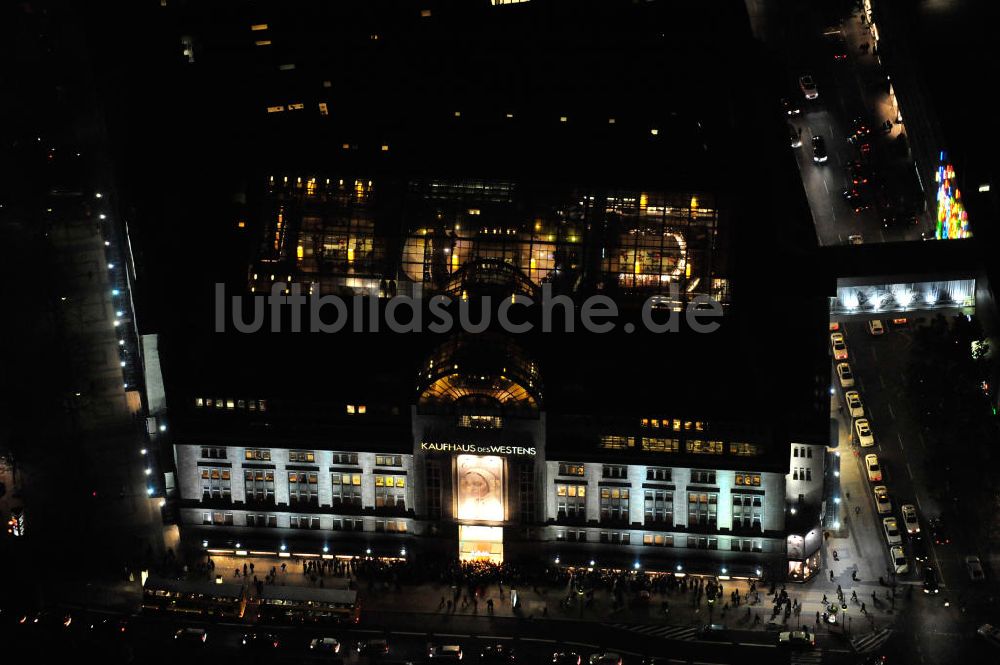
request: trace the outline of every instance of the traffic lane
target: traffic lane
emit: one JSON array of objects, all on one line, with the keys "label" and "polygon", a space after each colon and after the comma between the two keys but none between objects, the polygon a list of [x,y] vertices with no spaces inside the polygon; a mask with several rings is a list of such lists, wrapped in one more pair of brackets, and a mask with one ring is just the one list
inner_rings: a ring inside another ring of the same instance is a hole
[{"label": "traffic lane", "polygon": [[[669,641],[627,631],[602,629],[598,624],[567,621],[528,621],[529,625],[552,634],[567,633],[576,640],[505,635],[499,631],[494,635],[413,631],[397,629],[318,627],[259,627],[230,623],[187,623],[174,621],[172,617],[131,617],[127,632],[100,643],[102,653],[120,652],[117,647],[129,647],[130,659],[146,662],[278,662],[323,662],[326,658],[317,658],[307,648],[309,638],[322,636],[335,637],[342,642],[341,654],[347,663],[373,662],[352,650],[356,641],[377,637],[386,637],[390,645],[389,658],[424,661],[428,642],[459,644],[468,656],[475,658],[483,647],[495,643],[510,644],[521,657],[521,662],[533,663],[548,662],[554,651],[575,651],[585,657],[608,649],[623,654],[627,663],[638,663],[643,657],[668,655],[677,662],[717,663],[721,664],[743,662],[750,653],[756,663],[788,663],[788,652],[776,646],[777,633],[731,631],[724,640]],[[849,663],[850,652],[839,635],[821,635],[818,641],[826,663]],[[241,646],[243,633],[254,629],[276,634],[280,647],[249,648]],[[207,640],[189,644],[174,640],[175,630],[190,625],[207,628]],[[21,632],[15,635],[23,645],[44,646],[25,639],[38,634]],[[594,645],[595,628],[612,642]],[[77,633],[75,629],[59,629],[62,636],[86,636],[88,632]],[[80,652],[81,643],[75,643],[69,651]],[[103,662],[116,662],[115,657],[105,657]],[[60,645],[46,639],[45,644]]]},{"label": "traffic lane", "polygon": [[[954,533],[949,533],[953,543],[938,545],[928,542],[928,519],[941,513],[939,503],[929,490],[933,485],[932,471],[925,464],[926,444],[922,426],[917,423],[907,407],[908,402],[903,377],[912,339],[912,328],[891,328],[881,337],[867,336],[865,323],[850,322],[845,327],[848,337],[855,340],[854,348],[858,364],[855,373],[859,381],[871,387],[863,389],[862,396],[871,415],[881,462],[886,470],[886,481],[897,519],[901,519],[898,508],[904,503],[916,504],[931,562],[938,569],[945,595],[958,606],[983,605],[992,583],[978,584],[970,580],[964,558],[969,550]],[[865,361],[869,350],[877,362],[869,364]],[[885,374],[896,377],[883,387]],[[919,578],[923,567],[914,565],[913,569]],[[877,382],[872,379],[873,374],[879,377]]]}]

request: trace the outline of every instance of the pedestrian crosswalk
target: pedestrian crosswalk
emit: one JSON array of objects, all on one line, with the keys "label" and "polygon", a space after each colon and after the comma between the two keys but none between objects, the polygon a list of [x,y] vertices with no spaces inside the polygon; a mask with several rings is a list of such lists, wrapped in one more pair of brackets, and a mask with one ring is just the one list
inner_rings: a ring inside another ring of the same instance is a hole
[{"label": "pedestrian crosswalk", "polygon": [[881,647],[891,637],[892,629],[885,628],[855,639],[851,643],[856,652],[865,653],[873,651]]},{"label": "pedestrian crosswalk", "polygon": [[821,665],[823,658],[823,652],[819,649],[814,650],[794,651],[790,654],[790,665]]},{"label": "pedestrian crosswalk", "polygon": [[604,625],[621,630],[625,630],[664,639],[690,641],[694,640],[698,632],[698,628],[690,627],[649,624],[625,624],[618,623]]}]

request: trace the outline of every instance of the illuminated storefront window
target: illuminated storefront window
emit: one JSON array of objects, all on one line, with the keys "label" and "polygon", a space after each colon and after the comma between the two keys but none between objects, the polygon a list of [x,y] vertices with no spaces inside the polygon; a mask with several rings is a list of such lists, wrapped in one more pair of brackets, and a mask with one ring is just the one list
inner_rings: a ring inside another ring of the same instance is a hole
[{"label": "illuminated storefront window", "polygon": [[459,455],[456,460],[458,496],[457,501],[458,506],[457,517],[461,520],[492,521],[503,521],[505,516],[505,509],[503,489],[503,475],[504,459],[498,456]]}]

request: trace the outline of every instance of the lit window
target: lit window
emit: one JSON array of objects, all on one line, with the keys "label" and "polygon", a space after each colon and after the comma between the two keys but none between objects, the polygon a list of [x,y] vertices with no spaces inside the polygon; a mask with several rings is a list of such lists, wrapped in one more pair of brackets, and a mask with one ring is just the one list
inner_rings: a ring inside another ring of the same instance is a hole
[{"label": "lit window", "polygon": [[292,103],[288,104],[288,109],[291,110],[299,110],[304,109],[304,104],[302,103]]},{"label": "lit window", "polygon": [[203,407],[204,403],[204,402],[203,398],[195,398],[195,406],[198,407]]},{"label": "lit window", "polygon": [[357,409],[357,413],[360,414],[365,414],[366,412],[366,406],[364,405],[358,405]]},{"label": "lit window", "polygon": [[387,152],[389,149],[389,145],[385,144],[383,144],[382,146],[381,144],[381,149],[383,152]]},{"label": "lit window", "polygon": [[659,130],[656,128],[652,128],[650,131],[651,135],[656,136],[658,135]]},{"label": "lit window", "polygon": [[432,13],[430,9],[422,9],[420,13],[421,17],[428,18],[426,17],[431,17]]},{"label": "lit window", "polygon": [[603,435],[601,439],[600,447],[604,449],[622,449],[634,447],[635,442],[635,438],[631,437],[611,435]]},{"label": "lit window", "polygon": [[282,112],[285,110],[283,105],[279,105],[277,106],[271,106],[267,107],[267,112],[269,113],[273,113]]},{"label": "lit window", "polygon": [[321,101],[318,105],[321,115],[326,116],[329,114],[328,109],[327,103]]},{"label": "lit window", "polygon": [[281,71],[288,71],[293,70],[297,67],[294,63],[291,63],[287,64],[282,64],[277,68]]},{"label": "lit window", "polygon": [[568,117],[566,116],[560,116],[559,120],[561,121],[559,122],[565,123],[568,121]]},{"label": "lit window", "polygon": [[256,46],[267,46],[272,44],[272,41],[269,39],[266,39],[262,40],[256,40],[255,43]]},{"label": "lit window", "polygon": [[346,405],[346,410],[347,414],[351,414],[352,415],[356,413],[356,409],[355,405],[351,404],[347,404],[349,405]]},{"label": "lit window", "polygon": [[251,30],[254,31],[261,31],[268,30],[268,24],[264,23],[260,24],[255,24],[251,25]]}]

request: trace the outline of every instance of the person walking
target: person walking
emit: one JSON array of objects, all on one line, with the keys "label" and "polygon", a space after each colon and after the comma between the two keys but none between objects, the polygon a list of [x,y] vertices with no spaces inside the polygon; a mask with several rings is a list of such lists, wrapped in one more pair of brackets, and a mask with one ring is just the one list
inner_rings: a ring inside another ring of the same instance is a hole
[{"label": "person walking", "polygon": [[867,614],[866,606],[867,605],[863,602],[862,601],[860,610],[862,614]]}]

